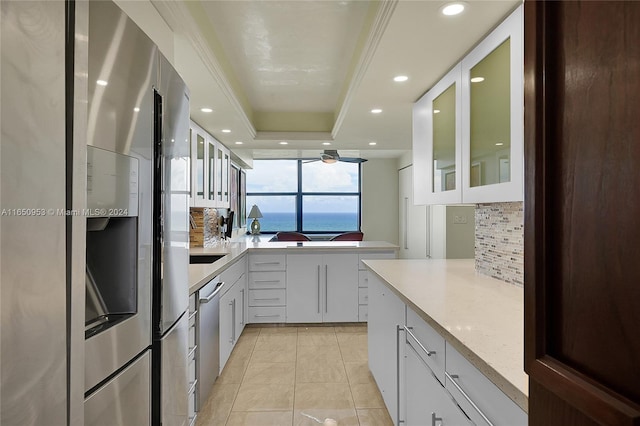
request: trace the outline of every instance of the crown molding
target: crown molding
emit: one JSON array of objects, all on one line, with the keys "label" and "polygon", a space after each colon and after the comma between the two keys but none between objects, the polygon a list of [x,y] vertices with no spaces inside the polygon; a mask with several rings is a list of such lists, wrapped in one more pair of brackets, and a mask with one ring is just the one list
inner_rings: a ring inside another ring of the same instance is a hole
[{"label": "crown molding", "polygon": [[399,0],[383,0],[376,14],[375,18],[360,56],[348,88],[336,119],[331,133],[333,138],[336,138],[346,116],[350,105],[366,73],[389,22],[397,5]]}]

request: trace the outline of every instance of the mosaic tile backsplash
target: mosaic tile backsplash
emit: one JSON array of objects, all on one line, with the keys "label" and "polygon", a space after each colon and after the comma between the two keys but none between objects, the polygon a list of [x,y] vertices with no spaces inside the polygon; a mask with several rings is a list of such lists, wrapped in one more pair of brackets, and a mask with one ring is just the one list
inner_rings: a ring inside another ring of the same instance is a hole
[{"label": "mosaic tile backsplash", "polygon": [[524,215],[522,202],[477,204],[475,211],[475,266],[478,273],[520,286],[524,285],[524,266],[523,223]]}]

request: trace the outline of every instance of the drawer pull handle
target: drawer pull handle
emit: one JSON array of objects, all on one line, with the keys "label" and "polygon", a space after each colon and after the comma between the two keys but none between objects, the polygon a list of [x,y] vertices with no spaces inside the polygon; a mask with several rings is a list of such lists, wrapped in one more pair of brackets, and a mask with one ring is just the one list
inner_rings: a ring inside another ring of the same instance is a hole
[{"label": "drawer pull handle", "polygon": [[263,314],[255,314],[254,317],[259,318],[271,318],[280,317],[280,315],[278,314],[267,315]]},{"label": "drawer pull handle", "polygon": [[193,393],[195,390],[196,386],[198,382],[198,381],[196,378],[190,385],[190,386],[189,390],[187,394],[189,395]]},{"label": "drawer pull handle", "polygon": [[277,301],[282,300],[278,297],[274,297],[276,298],[254,298],[254,301]]},{"label": "drawer pull handle", "polygon": [[278,262],[256,262],[253,264],[258,265],[279,265],[282,263]]},{"label": "drawer pull handle", "polygon": [[192,319],[197,315],[197,311],[194,311],[194,312],[190,314],[188,319],[189,321],[190,323]]},{"label": "drawer pull handle", "polygon": [[194,354],[197,349],[197,345],[196,345],[189,351],[187,359],[189,360],[192,359]]},{"label": "drawer pull handle", "polygon": [[456,375],[452,375],[445,371],[445,375],[454,386],[471,405],[478,413],[490,426],[494,426],[493,424],[476,404],[472,400],[468,395],[455,380],[460,376]]},{"label": "drawer pull handle", "polygon": [[257,283],[278,283],[281,281],[279,280],[255,280],[252,282]]},{"label": "drawer pull handle", "polygon": [[407,335],[411,336],[413,339],[426,354],[429,357],[436,354],[436,351],[431,351],[424,347],[422,344],[417,338],[411,331],[412,327],[403,326],[404,330],[406,331]]}]

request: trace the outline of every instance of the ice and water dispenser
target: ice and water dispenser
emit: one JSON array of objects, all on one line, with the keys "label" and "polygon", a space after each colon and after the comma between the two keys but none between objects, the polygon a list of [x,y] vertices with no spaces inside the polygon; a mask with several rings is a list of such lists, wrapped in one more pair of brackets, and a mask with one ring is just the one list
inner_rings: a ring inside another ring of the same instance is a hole
[{"label": "ice and water dispenser", "polygon": [[139,226],[138,207],[138,189],[139,167],[137,159],[129,156],[94,147],[87,146],[87,209],[85,213],[87,217],[86,250],[86,299],[85,334],[87,338],[109,328],[127,318],[136,314],[138,307],[138,230]]}]

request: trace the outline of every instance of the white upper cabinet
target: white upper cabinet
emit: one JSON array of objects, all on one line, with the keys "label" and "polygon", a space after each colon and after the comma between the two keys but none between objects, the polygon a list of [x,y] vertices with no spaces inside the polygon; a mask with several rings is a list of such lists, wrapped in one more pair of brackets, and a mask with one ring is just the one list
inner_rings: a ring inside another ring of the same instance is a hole
[{"label": "white upper cabinet", "polygon": [[461,68],[458,64],[424,96],[414,106],[413,118],[414,128],[413,135],[414,173],[414,204],[453,204],[462,202],[462,180],[460,166],[462,157],[461,118]]},{"label": "white upper cabinet", "polygon": [[413,118],[414,180],[414,203],[419,204],[443,204],[523,201],[523,10],[520,6],[414,105]]},{"label": "white upper cabinet", "polygon": [[230,161],[230,152],[227,148],[191,120],[190,126],[191,142],[191,160],[192,168],[191,173],[192,179],[190,199],[190,205],[194,207],[229,208],[229,183]]},{"label": "white upper cabinet", "polygon": [[514,201],[523,201],[523,101],[523,17],[522,5],[474,49],[462,62],[462,80],[463,90],[462,109],[463,119],[462,132],[463,202],[468,203]]}]

